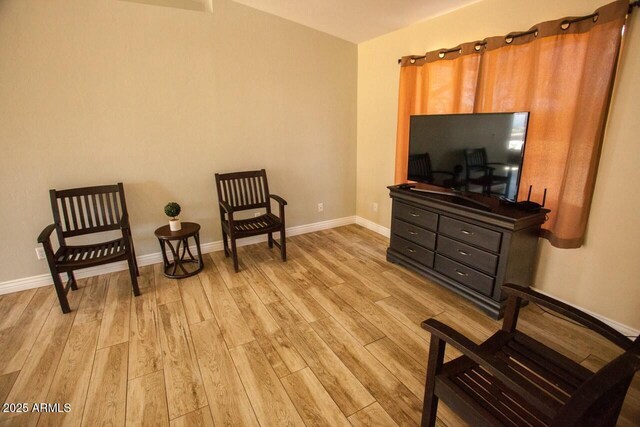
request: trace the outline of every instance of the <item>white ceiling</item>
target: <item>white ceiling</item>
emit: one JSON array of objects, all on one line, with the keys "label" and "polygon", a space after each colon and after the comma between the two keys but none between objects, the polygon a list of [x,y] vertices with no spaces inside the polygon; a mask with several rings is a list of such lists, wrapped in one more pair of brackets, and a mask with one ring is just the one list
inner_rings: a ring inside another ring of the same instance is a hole
[{"label": "white ceiling", "polygon": [[301,24],[355,43],[359,43],[407,26],[456,9],[479,0],[234,0],[234,1]]}]

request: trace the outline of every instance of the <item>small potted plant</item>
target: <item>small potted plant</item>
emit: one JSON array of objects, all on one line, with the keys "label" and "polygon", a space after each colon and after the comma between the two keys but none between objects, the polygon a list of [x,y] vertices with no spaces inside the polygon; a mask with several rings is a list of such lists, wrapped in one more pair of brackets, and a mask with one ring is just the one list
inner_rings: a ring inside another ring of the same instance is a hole
[{"label": "small potted plant", "polygon": [[181,230],[181,221],[177,218],[181,211],[181,208],[179,204],[175,202],[170,202],[164,207],[164,211],[167,216],[171,218],[169,222],[170,230],[173,231],[177,231]]}]

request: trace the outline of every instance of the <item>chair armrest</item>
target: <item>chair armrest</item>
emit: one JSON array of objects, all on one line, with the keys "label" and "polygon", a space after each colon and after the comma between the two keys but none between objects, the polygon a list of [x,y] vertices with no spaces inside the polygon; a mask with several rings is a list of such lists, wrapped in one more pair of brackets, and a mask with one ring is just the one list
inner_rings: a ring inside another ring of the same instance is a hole
[{"label": "chair armrest", "polygon": [[428,319],[422,322],[422,328],[430,332],[433,336],[438,338],[453,346],[460,351],[467,357],[480,365],[487,371],[510,388],[518,393],[524,398],[535,405],[539,410],[551,416],[555,413],[554,404],[551,398],[540,395],[538,389],[514,374],[505,362],[499,359],[452,328],[435,319]]},{"label": "chair armrest", "polygon": [[597,333],[618,346],[625,350],[629,349],[633,342],[619,332],[598,319],[567,304],[528,288],[511,284],[504,284],[501,288],[506,295],[513,298],[519,298],[536,303],[581,324],[591,330]]},{"label": "chair armrest", "polygon": [[56,226],[55,224],[51,224],[44,228],[40,234],[37,239],[37,242],[41,244],[48,242],[53,231],[55,230]]},{"label": "chair armrest", "polygon": [[230,204],[224,201],[220,201],[219,203],[220,205],[224,210],[227,214],[232,214],[234,211]]},{"label": "chair armrest", "polygon": [[270,194],[270,198],[274,199],[276,201],[282,206],[288,205],[287,204],[287,203],[284,199],[279,196],[274,194]]}]

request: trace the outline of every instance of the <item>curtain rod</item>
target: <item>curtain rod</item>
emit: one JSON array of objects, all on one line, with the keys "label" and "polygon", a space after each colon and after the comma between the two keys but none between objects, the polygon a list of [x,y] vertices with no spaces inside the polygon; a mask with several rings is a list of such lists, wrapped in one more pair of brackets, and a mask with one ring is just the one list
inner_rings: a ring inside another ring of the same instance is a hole
[{"label": "curtain rod", "polygon": [[[571,24],[594,18],[598,16],[598,12],[592,14],[572,19],[568,19],[561,22],[561,27],[563,30],[568,28]],[[537,36],[538,30],[537,28],[533,28],[532,30],[515,33],[510,33],[505,36],[505,42],[510,43],[516,38],[532,34]],[[443,58],[448,53],[461,51],[460,45],[453,48],[441,50],[438,53],[439,57]],[[628,13],[632,13],[633,8],[640,7],[640,0],[636,0],[629,4]],[[478,41],[475,46],[475,50],[479,51],[481,46],[486,45],[487,41]],[[413,61],[425,58],[427,54],[420,56],[414,56],[410,59]],[[402,63],[402,58],[398,59],[398,64]]]}]

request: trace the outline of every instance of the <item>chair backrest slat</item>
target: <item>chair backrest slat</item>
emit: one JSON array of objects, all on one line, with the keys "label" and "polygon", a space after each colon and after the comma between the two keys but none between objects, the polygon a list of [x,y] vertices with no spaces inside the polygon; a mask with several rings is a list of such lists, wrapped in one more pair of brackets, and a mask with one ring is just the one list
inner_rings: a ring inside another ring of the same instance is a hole
[{"label": "chair backrest slat", "polygon": [[265,169],[261,170],[222,174],[216,174],[216,186],[219,200],[226,202],[236,210],[244,210],[262,208],[266,208],[270,213],[269,194]]},{"label": "chair backrest slat", "polygon": [[104,201],[103,196],[103,194],[95,194],[94,197],[96,198],[98,205],[100,209],[99,213],[100,215],[100,222],[102,226],[108,225],[107,224],[106,213]]},{"label": "chair backrest slat", "polygon": [[96,227],[100,225],[100,216],[96,199],[95,195],[87,195],[90,199],[91,200],[93,209],[94,225]]},{"label": "chair backrest slat", "polygon": [[268,200],[268,193],[266,185],[267,183],[266,176],[262,177],[256,177],[256,182],[259,192],[259,194],[258,199],[261,201]]},{"label": "chair backrest slat", "polygon": [[82,196],[78,196],[80,197],[77,197],[77,201],[79,209],[79,218],[81,226],[81,228],[87,228],[86,217],[86,208],[83,204],[83,200]]},{"label": "chair backrest slat", "polygon": [[117,195],[117,193],[112,193],[114,206],[115,217],[119,219],[120,218],[121,218],[119,205]]},{"label": "chair backrest slat", "polygon": [[242,188],[243,200],[243,204],[251,204],[251,201],[249,195],[247,184],[248,179],[245,179],[241,180]]},{"label": "chair backrest slat", "polygon": [[76,198],[74,197],[69,197],[69,198],[71,202],[71,218],[73,221],[73,226],[74,230],[78,230],[82,227],[78,227],[78,219],[79,213],[78,208],[76,205]]},{"label": "chair backrest slat", "polygon": [[228,190],[226,184],[227,183],[219,183],[218,181],[217,186],[222,188],[218,188],[218,193],[222,193],[218,197],[222,200],[228,200],[229,196],[228,195]]},{"label": "chair backrest slat", "polygon": [[255,177],[251,177],[250,179],[249,177],[249,184],[251,196],[251,202],[255,204],[258,200],[258,191]]},{"label": "chair backrest slat", "polygon": [[226,181],[225,184],[227,191],[228,197],[227,202],[233,205],[235,203],[234,201],[234,197],[233,186],[231,181]]},{"label": "chair backrest slat", "polygon": [[235,179],[231,181],[231,183],[233,191],[233,196],[234,206],[238,207],[242,206],[242,203],[240,199],[240,193],[238,187],[238,183]]},{"label": "chair backrest slat", "polygon": [[122,216],[127,213],[122,184],[104,186],[88,187],[57,191],[50,190],[52,209],[58,232],[58,237],[62,242],[64,238],[92,233],[119,229]]},{"label": "chair backrest slat", "polygon": [[107,207],[107,211],[109,216],[109,225],[113,224],[114,220],[113,215],[113,211],[111,201],[111,195],[110,193],[106,193],[102,195],[106,200]]},{"label": "chair backrest slat", "polygon": [[71,229],[70,221],[69,216],[70,218],[68,203],[67,204],[68,200],[67,198],[61,198],[62,211],[63,213],[66,229]]},{"label": "chair backrest slat", "polygon": [[85,194],[83,197],[83,201],[85,208],[85,209],[87,216],[87,226],[89,227],[93,227],[93,223],[91,205],[90,206],[88,195]]}]

